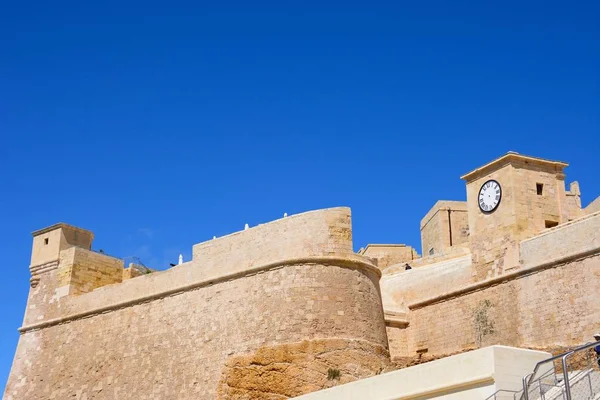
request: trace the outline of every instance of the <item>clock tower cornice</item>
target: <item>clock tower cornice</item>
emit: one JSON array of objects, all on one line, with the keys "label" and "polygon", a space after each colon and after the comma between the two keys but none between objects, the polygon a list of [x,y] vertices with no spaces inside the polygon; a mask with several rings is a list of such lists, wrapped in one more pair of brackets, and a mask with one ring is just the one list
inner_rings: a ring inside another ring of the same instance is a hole
[{"label": "clock tower cornice", "polygon": [[535,157],[520,154],[516,152],[510,151],[508,153],[476,169],[475,169],[460,177],[468,183],[510,164],[511,165],[529,166],[532,168],[540,168],[544,170],[552,171],[559,175],[564,175],[563,169],[569,165],[564,162],[551,160]]}]

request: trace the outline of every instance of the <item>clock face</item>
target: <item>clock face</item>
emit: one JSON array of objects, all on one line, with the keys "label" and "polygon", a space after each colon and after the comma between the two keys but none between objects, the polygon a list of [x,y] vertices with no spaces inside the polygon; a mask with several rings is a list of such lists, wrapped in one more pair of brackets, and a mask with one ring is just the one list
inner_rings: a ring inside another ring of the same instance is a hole
[{"label": "clock face", "polygon": [[498,206],[501,200],[502,192],[500,184],[494,180],[489,180],[483,184],[479,192],[478,200],[480,209],[485,213],[489,213],[495,210]]}]

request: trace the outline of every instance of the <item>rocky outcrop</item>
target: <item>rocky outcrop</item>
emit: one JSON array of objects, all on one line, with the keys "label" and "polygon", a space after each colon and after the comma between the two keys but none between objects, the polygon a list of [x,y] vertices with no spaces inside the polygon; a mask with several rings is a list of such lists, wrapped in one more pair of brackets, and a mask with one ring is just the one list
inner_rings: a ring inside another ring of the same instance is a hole
[{"label": "rocky outcrop", "polygon": [[222,373],[218,388],[218,399],[278,400],[293,397],[375,375],[392,369],[387,349],[369,342],[340,339],[302,341],[298,343],[261,347],[255,353],[248,355],[234,356],[228,359]]}]

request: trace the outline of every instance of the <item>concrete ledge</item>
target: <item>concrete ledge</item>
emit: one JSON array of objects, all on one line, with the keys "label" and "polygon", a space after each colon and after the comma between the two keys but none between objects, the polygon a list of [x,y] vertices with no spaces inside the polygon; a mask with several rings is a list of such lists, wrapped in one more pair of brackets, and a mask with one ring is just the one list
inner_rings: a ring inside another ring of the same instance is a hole
[{"label": "concrete ledge", "polygon": [[[375,265],[369,262],[368,258],[356,255],[349,255],[344,257],[336,256],[316,256],[277,261],[232,273],[216,274],[190,284],[178,286],[167,290],[158,291],[154,293],[116,302],[103,306],[90,307],[82,311],[24,326],[18,329],[22,334],[30,331],[37,330],[100,314],[109,312],[141,303],[151,301],[222,282],[274,269],[293,265],[314,264],[332,265],[344,268],[360,269],[375,274],[378,278],[382,274]],[[84,301],[86,297],[99,293],[105,288],[120,289],[133,279],[124,283],[107,287],[79,296],[66,298],[74,302]]]},{"label": "concrete ledge", "polygon": [[406,400],[430,398],[477,400],[484,399],[498,390],[519,390],[522,377],[531,372],[537,362],[552,357],[549,353],[502,346],[491,346],[412,367],[399,370],[297,397],[300,400]]}]

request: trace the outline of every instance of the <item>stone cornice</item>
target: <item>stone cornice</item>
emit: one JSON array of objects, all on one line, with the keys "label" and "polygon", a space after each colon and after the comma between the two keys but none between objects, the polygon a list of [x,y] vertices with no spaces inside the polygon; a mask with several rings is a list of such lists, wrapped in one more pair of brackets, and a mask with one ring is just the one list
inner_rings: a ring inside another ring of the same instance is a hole
[{"label": "stone cornice", "polygon": [[532,163],[533,164],[543,166],[549,168],[554,168],[557,174],[561,174],[563,169],[569,165],[567,163],[560,161],[555,161],[531,156],[523,155],[511,151],[504,155],[474,170],[473,170],[462,176],[460,178],[468,182],[471,182],[479,177],[499,168],[507,164],[518,162]]},{"label": "stone cornice", "polygon": [[138,304],[176,295],[193,290],[223,282],[241,278],[241,277],[253,275],[266,271],[285,267],[293,265],[312,264],[331,265],[339,267],[363,270],[373,273],[379,278],[381,277],[381,271],[366,257],[353,254],[349,254],[344,256],[315,256],[283,260],[258,266],[241,271],[201,280],[196,282],[170,289],[103,306],[98,307],[29,325],[18,328],[21,334],[34,330],[44,329],[45,328],[104,313],[110,312]]},{"label": "stone cornice", "polygon": [[405,328],[409,325],[409,320],[406,312],[399,312],[388,310],[384,310],[384,315],[386,326],[394,327]]},{"label": "stone cornice", "polygon": [[59,259],[51,261],[45,263],[29,267],[31,275],[30,282],[30,286],[34,288],[36,287],[40,280],[40,275],[47,272],[57,269],[59,264]]},{"label": "stone cornice", "polygon": [[50,271],[57,268],[59,263],[59,259],[57,259],[45,263],[32,266],[29,267],[30,271],[32,275],[38,275],[42,273]]},{"label": "stone cornice", "polygon": [[50,226],[32,232],[32,236],[34,237],[58,229],[65,228],[70,230],[75,231],[83,232],[92,236],[93,238],[93,232],[92,232],[88,230],[64,223],[63,222],[59,222]]}]

